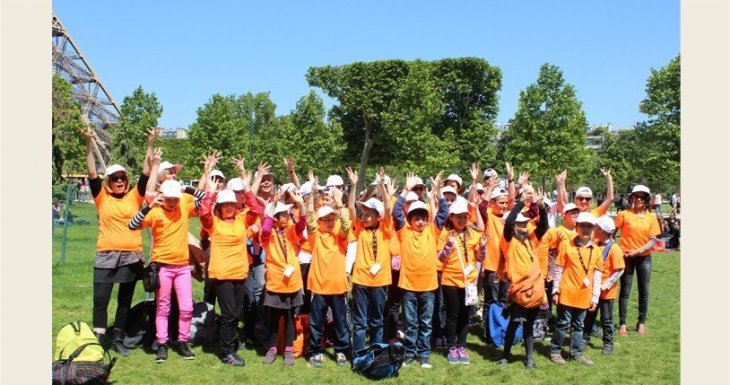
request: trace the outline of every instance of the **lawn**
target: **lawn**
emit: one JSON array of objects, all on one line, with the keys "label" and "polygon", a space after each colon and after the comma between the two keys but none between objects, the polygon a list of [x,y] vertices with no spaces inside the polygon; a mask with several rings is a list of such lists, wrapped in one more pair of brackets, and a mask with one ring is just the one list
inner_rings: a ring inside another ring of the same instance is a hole
[{"label": "lawn", "polygon": [[[594,337],[585,355],[595,361],[595,366],[589,368],[570,361],[563,368],[552,364],[547,357],[548,342],[536,343],[538,370],[526,371],[521,363],[515,362],[502,369],[493,364],[501,352],[485,345],[474,335],[469,335],[469,347],[473,363],[468,366],[450,366],[441,352],[432,353],[433,369],[426,370],[411,366],[402,368],[399,377],[384,381],[393,384],[484,383],[517,384],[678,384],[680,362],[679,251],[654,254],[649,314],[647,322],[648,335],[640,338],[634,331],[627,337],[616,336],[615,353],[611,356],[600,355],[600,341]],[[284,368],[279,359],[272,367],[265,367],[261,362],[262,356],[254,350],[246,349],[239,352],[248,364],[243,368],[225,367],[215,356],[215,346],[193,348],[198,358],[193,361],[186,361],[173,353],[165,364],[155,364],[153,355],[138,349],[132,351],[129,357],[119,359],[110,376],[114,384],[229,384],[238,383],[283,384],[296,383],[355,384],[371,382],[345,368],[337,367],[330,356],[321,369],[308,368],[304,359],[298,359],[294,368]],[[52,321],[51,344],[59,329],[66,323],[79,319],[91,324],[93,262],[97,230],[96,212],[93,204],[73,202],[72,211],[77,217],[89,220],[90,225],[69,225],[65,264],[59,265],[62,229],[59,225],[54,228],[53,243]],[[629,326],[635,324],[637,309],[637,286],[635,282],[629,308]],[[194,281],[194,299],[202,300],[202,284]],[[140,283],[135,294],[134,304],[145,297]],[[524,350],[521,345],[513,349],[517,359],[523,358]],[[114,321],[114,299],[109,310],[109,321]],[[195,234],[200,225],[195,219],[191,224],[191,231]],[[146,251],[149,239],[145,233],[144,238]],[[618,319],[616,302],[614,320]]]}]

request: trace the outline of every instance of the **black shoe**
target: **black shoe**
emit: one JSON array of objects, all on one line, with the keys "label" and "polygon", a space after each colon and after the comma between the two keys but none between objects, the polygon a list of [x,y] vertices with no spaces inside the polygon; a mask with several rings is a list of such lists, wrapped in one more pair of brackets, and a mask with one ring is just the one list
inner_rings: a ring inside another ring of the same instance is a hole
[{"label": "black shoe", "polygon": [[187,342],[180,342],[179,341],[178,346],[179,353],[184,359],[191,360],[196,358],[196,355],[192,352],[190,348],[190,344]]},{"label": "black shoe", "polygon": [[221,358],[221,361],[225,364],[232,366],[245,366],[245,360],[239,356],[235,353],[229,353]]},{"label": "black shoe", "polygon": [[501,359],[496,362],[496,363],[498,366],[503,367],[507,365],[508,363],[508,359],[504,358]]},{"label": "black shoe", "polygon": [[168,349],[166,344],[160,344],[162,345],[158,345],[158,347],[156,357],[156,362],[158,363],[162,363],[166,361],[168,357],[167,349]]},{"label": "black shoe", "polygon": [[605,355],[611,355],[613,352],[613,346],[611,345],[605,345],[602,350],[602,353]]},{"label": "black shoe", "polygon": [[114,328],[112,336],[113,335],[111,347],[114,351],[125,357],[129,356],[129,351],[123,344],[123,334],[124,334],[123,330]]},{"label": "black shoe", "polygon": [[528,369],[536,369],[536,365],[532,358],[528,358],[524,363],[525,367]]}]

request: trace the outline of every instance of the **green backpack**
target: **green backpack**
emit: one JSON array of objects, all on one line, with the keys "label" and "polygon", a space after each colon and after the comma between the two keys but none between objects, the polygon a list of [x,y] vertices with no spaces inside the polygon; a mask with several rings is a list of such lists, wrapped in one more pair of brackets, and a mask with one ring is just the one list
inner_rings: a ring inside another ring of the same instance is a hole
[{"label": "green backpack", "polygon": [[56,339],[56,347],[54,360],[67,360],[70,355],[83,345],[87,345],[73,361],[101,361],[104,357],[104,349],[98,341],[89,325],[81,321],[76,321],[65,325],[58,333]]}]

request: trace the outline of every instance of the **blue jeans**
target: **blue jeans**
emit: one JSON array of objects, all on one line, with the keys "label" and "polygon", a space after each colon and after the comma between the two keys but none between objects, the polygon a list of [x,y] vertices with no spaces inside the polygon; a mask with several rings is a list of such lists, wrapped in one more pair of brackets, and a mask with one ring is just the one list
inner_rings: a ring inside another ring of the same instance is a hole
[{"label": "blue jeans", "polygon": [[435,297],[434,292],[422,292],[404,291],[402,301],[404,310],[405,326],[405,341],[406,357],[428,357],[430,353],[430,340],[432,328],[432,320]]},{"label": "blue jeans", "polygon": [[309,320],[310,334],[310,353],[313,355],[323,353],[325,349],[324,344],[320,344],[324,335],[324,328],[326,321],[327,308],[331,308],[335,331],[335,352],[348,354],[350,349],[350,338],[346,318],[346,294],[330,295],[313,294],[311,305]]},{"label": "blue jeans", "polygon": [[365,348],[366,333],[369,329],[370,344],[379,343],[383,342],[383,324],[386,295],[386,287],[370,287],[353,284],[352,292],[354,304],[353,310],[353,351],[356,352]]},{"label": "blue jeans", "polygon": [[570,347],[570,352],[573,357],[578,357],[582,355],[583,351],[583,347],[582,343],[583,339],[584,320],[588,309],[580,309],[559,304],[557,306],[557,321],[552,339],[551,338],[550,353],[559,353],[567,331],[570,327],[571,334]]}]

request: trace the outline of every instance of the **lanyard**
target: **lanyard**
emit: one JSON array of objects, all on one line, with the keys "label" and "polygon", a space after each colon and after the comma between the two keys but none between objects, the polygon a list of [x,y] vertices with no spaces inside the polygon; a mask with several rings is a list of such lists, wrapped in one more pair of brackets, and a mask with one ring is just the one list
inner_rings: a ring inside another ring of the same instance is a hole
[{"label": "lanyard", "polygon": [[373,263],[377,263],[378,254],[378,246],[376,229],[372,229],[372,247],[373,259]]},{"label": "lanyard", "polygon": [[285,237],[281,237],[278,230],[276,230],[275,233],[275,237],[276,237],[282,251],[283,256],[284,254],[285,261],[288,266],[288,250],[286,246],[286,241]]},{"label": "lanyard", "polygon": [[[580,251],[580,246],[577,250],[579,255],[579,260],[583,269],[586,274],[588,274],[588,267],[584,264],[582,255]],[[591,247],[591,250],[589,256],[588,265],[589,267],[592,259],[593,247]]]}]

